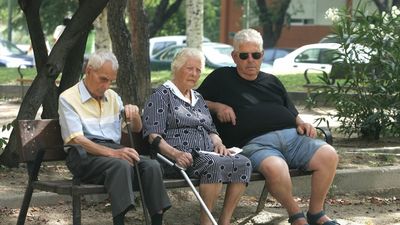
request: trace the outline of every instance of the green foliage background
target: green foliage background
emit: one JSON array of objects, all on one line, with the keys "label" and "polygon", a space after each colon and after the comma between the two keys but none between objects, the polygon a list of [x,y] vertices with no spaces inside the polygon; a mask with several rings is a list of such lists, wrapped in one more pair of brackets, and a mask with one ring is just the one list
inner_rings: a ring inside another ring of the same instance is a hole
[{"label": "green foliage background", "polygon": [[348,135],[356,134],[369,139],[378,139],[382,136],[392,136],[396,137],[400,136],[400,31],[400,11],[397,7],[393,7],[391,11],[381,13],[378,11],[367,14],[368,12],[362,5],[358,5],[350,14],[344,10],[339,10],[331,11],[331,18],[334,23],[334,30],[344,50],[343,55],[343,66],[347,69],[345,82],[341,83],[337,82],[334,87],[324,88],[321,93],[334,102],[337,112],[336,116],[340,122],[340,131]]}]

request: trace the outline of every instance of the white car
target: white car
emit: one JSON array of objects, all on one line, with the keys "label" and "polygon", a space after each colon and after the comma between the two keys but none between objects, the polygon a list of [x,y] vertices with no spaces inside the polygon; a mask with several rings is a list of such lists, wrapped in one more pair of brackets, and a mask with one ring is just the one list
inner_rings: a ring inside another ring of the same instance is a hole
[{"label": "white car", "polygon": [[20,49],[14,44],[5,40],[0,40],[0,67],[16,68],[18,67],[25,68],[30,67],[34,67],[35,65],[34,58],[30,55],[28,55]]},{"label": "white car", "polygon": [[[206,66],[210,68],[217,68],[225,66],[235,66],[232,58],[230,54],[234,48],[230,45],[221,43],[210,42],[206,42],[202,44],[203,51],[206,59]],[[183,49],[187,45],[173,45],[161,51],[154,56],[150,58],[150,66],[152,71],[165,70],[170,70],[172,61],[176,54]]]},{"label": "white car", "polygon": [[276,59],[273,64],[273,72],[275,75],[298,74],[303,74],[305,70],[310,68],[325,71],[326,73],[330,73],[332,61],[339,58],[341,54],[339,52],[340,44],[334,43],[319,43],[313,44],[305,45],[293,51],[285,56],[286,57]]},{"label": "white car", "polygon": [[[149,39],[149,55],[151,59],[154,56],[159,52],[168,47],[174,45],[182,45],[186,44],[186,36],[184,35],[176,35],[172,36],[166,36],[154,37]],[[211,41],[207,38],[203,38],[203,42],[207,42]]]}]

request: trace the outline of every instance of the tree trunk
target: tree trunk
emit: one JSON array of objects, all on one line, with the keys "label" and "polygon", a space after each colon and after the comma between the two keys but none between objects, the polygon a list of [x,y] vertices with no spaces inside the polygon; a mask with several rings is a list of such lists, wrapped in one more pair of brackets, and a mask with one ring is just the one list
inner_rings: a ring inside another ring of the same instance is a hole
[{"label": "tree trunk", "polygon": [[201,46],[203,37],[203,20],[204,8],[204,4],[203,0],[186,0],[186,24],[187,46],[190,47],[197,48],[201,50]]},{"label": "tree trunk", "polygon": [[111,41],[107,24],[107,9],[106,7],[96,20],[94,24],[96,36],[95,45],[95,49],[97,50],[102,49],[111,50]]},{"label": "tree trunk", "polygon": [[129,0],[129,12],[131,28],[132,38],[131,43],[132,41],[134,71],[132,79],[136,85],[137,99],[134,99],[134,103],[142,107],[147,99],[147,98],[151,92],[150,67],[149,54],[148,22],[144,9],[143,0]]},{"label": "tree trunk", "polygon": [[169,0],[161,0],[159,5],[157,7],[155,15],[152,21],[150,21],[149,26],[149,37],[154,37],[157,33],[163,26],[168,19],[175,13],[178,11],[181,4],[183,0],[177,0],[173,3],[169,5]]},{"label": "tree trunk", "polygon": [[[82,3],[73,17],[69,26],[65,30],[47,58],[47,53],[44,57],[43,52],[46,49],[44,40],[39,33],[43,33],[39,17],[40,0],[20,0],[19,3],[21,8],[26,16],[29,32],[31,36],[32,44],[34,49],[38,74],[25,95],[16,119],[34,119],[37,112],[44,100],[50,89],[54,91],[55,80],[56,80],[64,66],[64,63],[67,58],[70,51],[76,44],[87,32],[95,19],[106,5],[109,0],[86,0]],[[18,158],[16,132],[14,129],[10,136],[9,142],[0,158],[0,164],[12,167],[18,166]],[[42,47],[42,50],[37,49]]]},{"label": "tree trunk", "polygon": [[[60,83],[60,85],[58,88],[54,83],[50,88],[43,102],[43,111],[41,117],[45,119],[48,118],[58,118],[58,98],[60,94],[65,90],[77,83],[80,79],[82,74],[82,68],[84,57],[85,49],[89,32],[90,32],[91,27],[90,27],[85,31],[67,54],[65,65],[62,72],[63,76]],[[89,0],[80,0],[79,2],[81,6],[84,2]]]},{"label": "tree trunk", "polygon": [[373,0],[376,6],[380,12],[389,12],[387,11],[391,12],[390,11],[388,0]]},{"label": "tree trunk", "polygon": [[290,0],[283,0],[275,1],[273,5],[277,6],[272,9],[268,6],[267,1],[263,0],[257,0],[257,4],[260,12],[259,19],[263,28],[262,32],[264,48],[274,47],[279,39],[280,37],[285,20],[286,14],[287,9],[290,4]]},{"label": "tree trunk", "polygon": [[118,93],[120,94],[124,104],[132,103],[136,103],[139,98],[138,94],[135,90],[138,84],[134,78],[135,73],[133,59],[131,43],[131,37],[126,25],[125,20],[125,15],[127,0],[114,0],[109,2],[108,9],[108,26],[112,43],[112,47],[115,54],[117,58],[119,63],[119,67],[117,79]]}]

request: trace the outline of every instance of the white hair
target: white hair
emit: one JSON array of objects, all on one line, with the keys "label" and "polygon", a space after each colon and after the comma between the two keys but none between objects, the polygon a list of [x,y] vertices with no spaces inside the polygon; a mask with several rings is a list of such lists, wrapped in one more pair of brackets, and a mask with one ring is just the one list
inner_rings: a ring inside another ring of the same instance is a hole
[{"label": "white hair", "polygon": [[236,51],[238,51],[241,44],[248,42],[255,43],[256,43],[259,47],[260,52],[263,48],[263,40],[261,34],[257,31],[253,29],[249,28],[250,29],[243,29],[236,33],[233,39],[233,46]]},{"label": "white hair", "polygon": [[119,67],[119,65],[116,57],[112,52],[104,50],[100,50],[95,52],[89,57],[88,61],[87,66],[91,66],[92,68],[96,70],[100,68],[106,61],[109,61],[111,63],[113,71],[117,71]]},{"label": "white hair", "polygon": [[183,48],[181,51],[176,54],[171,64],[171,70],[172,74],[175,74],[175,72],[182,68],[189,58],[190,59],[194,59],[192,58],[199,59],[201,62],[201,70],[203,70],[205,66],[205,57],[203,53],[203,52],[198,49],[194,48]]}]

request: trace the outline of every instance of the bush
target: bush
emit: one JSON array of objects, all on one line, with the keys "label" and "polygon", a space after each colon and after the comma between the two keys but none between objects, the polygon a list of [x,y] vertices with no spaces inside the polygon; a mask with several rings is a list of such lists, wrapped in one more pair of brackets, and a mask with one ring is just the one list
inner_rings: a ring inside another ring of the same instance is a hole
[{"label": "bush", "polygon": [[350,12],[346,10],[330,9],[326,12],[326,18],[333,20],[333,28],[343,49],[340,59],[346,67],[347,76],[345,82],[337,83],[333,87],[320,90],[321,94],[325,96],[334,103],[337,111],[336,116],[340,122],[339,132],[349,135],[355,134],[371,139],[377,139],[381,136],[400,136],[400,130],[400,38],[400,10],[394,6],[391,11],[381,13],[377,11],[367,15],[365,8],[360,5]]}]

